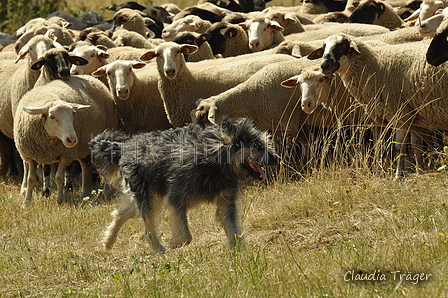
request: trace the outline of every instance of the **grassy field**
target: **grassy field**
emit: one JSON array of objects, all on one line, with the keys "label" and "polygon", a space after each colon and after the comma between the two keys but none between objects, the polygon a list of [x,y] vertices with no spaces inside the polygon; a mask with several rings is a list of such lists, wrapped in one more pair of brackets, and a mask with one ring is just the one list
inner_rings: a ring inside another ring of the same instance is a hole
[{"label": "grassy field", "polygon": [[[121,230],[115,248],[106,252],[99,243],[103,229],[111,220],[110,214],[116,202],[106,203],[99,201],[97,193],[77,204],[56,205],[54,196],[43,199],[36,195],[28,209],[21,209],[18,183],[4,180],[0,185],[0,201],[2,208],[0,219],[0,274],[1,278],[0,297],[442,297],[448,293],[448,252],[447,173],[441,172],[411,176],[401,180],[376,177],[362,171],[341,170],[337,171],[322,171],[313,176],[293,182],[247,185],[241,203],[247,248],[241,251],[230,251],[227,247],[224,233],[214,219],[214,208],[206,205],[188,213],[194,241],[190,245],[162,254],[154,254],[142,237],[143,227],[140,219],[130,220]],[[164,243],[169,239],[168,218],[162,213],[160,231]],[[357,281],[361,277],[370,281]]]}]

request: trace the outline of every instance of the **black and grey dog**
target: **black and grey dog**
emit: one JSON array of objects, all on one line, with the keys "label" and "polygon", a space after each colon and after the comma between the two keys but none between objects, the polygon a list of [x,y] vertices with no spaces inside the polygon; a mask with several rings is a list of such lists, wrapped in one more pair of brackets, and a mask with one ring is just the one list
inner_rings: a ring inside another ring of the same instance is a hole
[{"label": "black and grey dog", "polygon": [[106,249],[110,249],[115,242],[119,230],[127,220],[138,215],[142,216],[145,226],[145,238],[156,252],[162,252],[166,250],[157,236],[155,221],[155,211],[164,203],[168,207],[172,236],[170,247],[175,248],[190,243],[192,239],[187,220],[187,210],[199,203],[207,202],[217,204],[216,217],[223,226],[230,247],[234,247],[243,239],[238,217],[237,199],[241,192],[241,184],[248,177],[261,181],[265,180],[266,176],[261,166],[278,164],[279,160],[269,134],[258,129],[247,119],[230,120],[225,118],[221,127],[211,126],[204,129],[198,125],[190,124],[180,128],[130,135],[117,131],[106,131],[95,137],[91,142],[92,154],[95,166],[106,179],[118,178],[122,181],[123,193],[129,196],[128,204],[113,212],[114,219],[107,229],[103,238]]}]

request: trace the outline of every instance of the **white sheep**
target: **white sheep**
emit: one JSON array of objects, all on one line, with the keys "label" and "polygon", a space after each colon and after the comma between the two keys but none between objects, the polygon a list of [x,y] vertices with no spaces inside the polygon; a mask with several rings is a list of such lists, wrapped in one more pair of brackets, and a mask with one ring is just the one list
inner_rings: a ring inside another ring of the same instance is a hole
[{"label": "white sheep", "polygon": [[75,48],[71,53],[72,55],[86,59],[88,63],[83,65],[79,65],[73,64],[70,69],[70,74],[75,75],[90,74],[95,71],[100,67],[110,62],[108,59],[110,55],[106,52],[107,48],[103,46],[83,45]]},{"label": "white sheep", "polygon": [[349,34],[353,36],[368,36],[385,33],[389,33],[388,29],[382,26],[367,24],[363,24],[345,23],[343,24],[335,23],[320,29],[310,31],[306,31],[301,33],[291,34],[285,37],[285,40],[292,41],[298,40],[301,41],[309,41],[321,39],[324,39],[334,34],[341,33]]},{"label": "white sheep", "polygon": [[[447,74],[447,67],[433,67],[425,62],[426,44],[416,44],[390,45],[378,47],[372,47],[358,39],[344,34],[329,36],[325,41],[324,46],[307,56],[312,59],[324,57],[321,64],[322,71],[326,74],[338,73],[353,97],[365,107],[366,114],[380,125],[397,129],[399,133],[397,143],[400,156],[404,152],[403,137],[410,131],[411,142],[422,142],[417,133],[422,129],[448,129],[448,107],[445,101],[441,100],[446,94],[445,85],[441,83]],[[396,176],[402,176],[401,158],[397,165]],[[419,147],[413,149],[418,150],[415,154],[418,158]],[[418,160],[416,166],[422,166]],[[337,57],[334,52],[338,52]]]},{"label": "white sheep", "polygon": [[181,45],[171,42],[167,42],[160,45],[155,49],[149,51],[139,59],[143,61],[148,61],[157,56],[157,67],[159,74],[159,90],[161,94],[170,123],[175,127],[182,126],[190,121],[189,113],[194,107],[196,99],[212,96],[224,91],[246,80],[251,75],[267,64],[288,61],[294,63],[296,59],[291,56],[278,54],[263,56],[262,60],[258,56],[247,59],[231,60],[233,62],[223,63],[222,59],[209,60],[187,64],[182,53],[191,53],[197,50],[197,47],[192,45]]},{"label": "white sheep", "polygon": [[54,80],[43,86],[35,87],[23,96],[14,116],[14,140],[17,148],[24,162],[26,173],[23,180],[21,193],[25,195],[23,206],[29,204],[36,179],[36,168],[38,164],[49,164],[58,162],[58,169],[55,177],[58,189],[57,202],[63,203],[63,184],[65,169],[73,160],[79,160],[83,170],[82,196],[89,196],[91,176],[91,164],[87,158],[90,153],[89,144],[90,139],[107,128],[118,128],[118,118],[111,94],[101,81],[89,76],[76,76],[66,80]]},{"label": "white sheep", "polygon": [[[224,92],[209,97],[199,101],[197,107],[191,111],[191,117],[194,122],[204,125],[213,124],[220,125],[225,114],[231,118],[244,117],[251,119],[258,126],[262,129],[272,131],[273,135],[277,137],[284,135],[291,137],[297,137],[301,129],[301,125],[307,124],[325,126],[336,123],[335,119],[326,111],[318,107],[319,110],[309,116],[300,109],[300,90],[296,89],[290,89],[282,87],[281,83],[292,76],[302,72],[305,68],[317,64],[304,58],[298,59],[293,63],[288,61],[270,64],[264,67],[255,73],[244,82]],[[321,122],[325,118],[330,122]]]},{"label": "white sheep", "polygon": [[136,32],[122,29],[116,32],[113,37],[114,43],[118,46],[129,46],[137,48],[141,48],[150,49],[155,48],[159,43],[163,42],[163,39],[149,39]]},{"label": "white sheep", "polygon": [[168,129],[171,126],[166,115],[161,96],[158,90],[158,75],[155,69],[142,70],[136,73],[134,69],[140,69],[146,66],[148,68],[145,63],[134,61],[116,60],[97,69],[92,75],[98,77],[107,76],[108,85],[111,93],[113,94],[117,110],[122,120],[124,129],[129,133],[134,133]]},{"label": "white sheep", "polygon": [[[56,46],[61,49],[63,47],[53,40],[42,35],[38,35],[30,39],[21,49],[15,61],[14,60],[2,61],[2,68],[0,73],[0,77],[2,82],[2,87],[0,91],[0,96],[2,99],[0,102],[0,130],[3,134],[12,139],[13,137],[13,114],[21,97],[28,91],[32,89],[35,83],[39,78],[40,72],[31,69],[31,66],[48,50]],[[19,61],[28,56],[27,62]],[[18,62],[18,66],[14,64]]]},{"label": "white sheep", "polygon": [[175,38],[178,33],[186,31],[193,32],[201,33],[205,33],[211,26],[211,21],[203,20],[199,17],[195,15],[189,15],[177,20],[165,27],[162,31],[162,38],[166,41],[171,41]]},{"label": "white sheep", "polygon": [[280,26],[284,28],[283,32],[282,32],[284,36],[294,33],[298,33],[306,31],[305,30],[297,16],[290,12],[272,9],[267,12],[265,16],[270,20],[278,22]]},{"label": "white sheep", "polygon": [[424,38],[419,31],[419,28],[415,26],[410,26],[412,27],[407,27],[392,31],[386,33],[369,36],[360,37],[360,39],[366,41],[371,40],[375,40],[383,42],[387,44],[400,44],[419,41],[423,40]]},{"label": "white sheep", "polygon": [[267,17],[261,16],[263,17],[254,17],[239,25],[243,27],[246,31],[248,35],[249,43],[249,47],[253,52],[257,52],[274,47],[281,43],[285,38],[282,33],[283,28],[278,22],[265,18]]},{"label": "white sheep", "polygon": [[147,36],[147,29],[144,18],[141,12],[139,11],[127,8],[122,8],[114,14],[113,18],[113,22],[112,31],[116,31],[119,29],[125,29],[130,31],[134,31],[145,37]]},{"label": "white sheep", "polygon": [[444,9],[445,5],[444,1],[438,0],[423,0],[419,8],[412,13],[409,17],[405,19],[405,21],[409,21],[418,20],[415,24],[417,26],[420,24],[418,23],[424,21],[427,19],[435,15],[438,10],[440,10]]},{"label": "white sheep", "polygon": [[420,17],[416,23],[416,26],[418,26],[420,34],[424,37],[434,37],[434,34],[435,36],[437,30],[442,22],[448,15],[448,8],[444,8],[441,12],[434,15],[424,20],[420,20]]}]

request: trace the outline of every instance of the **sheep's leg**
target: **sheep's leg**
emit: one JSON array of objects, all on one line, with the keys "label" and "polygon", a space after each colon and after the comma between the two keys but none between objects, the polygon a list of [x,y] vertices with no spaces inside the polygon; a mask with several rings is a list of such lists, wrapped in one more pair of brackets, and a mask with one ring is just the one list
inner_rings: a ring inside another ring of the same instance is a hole
[{"label": "sheep's leg", "polygon": [[29,167],[28,163],[24,160],[23,161],[23,165],[24,171],[23,176],[20,193],[21,196],[25,196],[27,191],[27,185],[29,171]]},{"label": "sheep's leg", "polygon": [[224,196],[218,200],[217,204],[216,217],[223,227],[227,237],[229,247],[233,248],[244,243],[241,229],[239,224],[237,207],[235,201],[231,198],[230,198]]},{"label": "sheep's leg", "polygon": [[42,196],[44,197],[48,197],[50,194],[51,173],[51,165],[42,165],[42,173],[43,179]]},{"label": "sheep's leg", "polygon": [[412,151],[413,153],[416,165],[415,166],[416,171],[418,174],[420,169],[424,169],[424,164],[422,151],[423,145],[423,137],[418,134],[419,133],[413,132],[412,132],[410,136],[411,138]]},{"label": "sheep's leg", "polygon": [[55,177],[58,192],[57,197],[57,203],[60,204],[63,202],[63,195],[64,183],[65,171],[70,162],[66,159],[62,157],[63,158],[60,158],[57,170]]},{"label": "sheep's leg", "polygon": [[394,158],[396,161],[396,171],[395,176],[396,178],[403,177],[405,169],[405,167],[404,163],[406,162],[407,158],[405,158],[405,147],[406,149],[405,143],[407,135],[407,134],[406,130],[402,129],[398,129],[395,131],[394,142]]},{"label": "sheep's leg", "polygon": [[26,191],[26,195],[24,200],[22,204],[23,207],[27,206],[30,203],[34,186],[36,182],[36,178],[37,162],[31,159],[27,159],[26,162],[24,159],[24,165],[27,170],[27,174]]},{"label": "sheep's leg", "polygon": [[170,247],[173,248],[181,247],[181,246],[189,244],[191,242],[192,238],[188,225],[186,210],[184,207],[180,207],[174,206],[169,203],[169,218],[171,227],[172,237],[170,243]]},{"label": "sheep's leg", "polygon": [[131,218],[136,217],[138,213],[137,207],[134,201],[129,200],[126,205],[119,209],[117,209],[112,212],[113,220],[104,233],[102,241],[106,249],[111,249],[117,238],[118,233],[121,228],[125,222]]},{"label": "sheep's leg", "polygon": [[93,167],[91,162],[90,161],[90,156],[87,157],[80,160],[79,160],[82,170],[82,196],[85,197],[89,196],[92,186],[92,177]]}]

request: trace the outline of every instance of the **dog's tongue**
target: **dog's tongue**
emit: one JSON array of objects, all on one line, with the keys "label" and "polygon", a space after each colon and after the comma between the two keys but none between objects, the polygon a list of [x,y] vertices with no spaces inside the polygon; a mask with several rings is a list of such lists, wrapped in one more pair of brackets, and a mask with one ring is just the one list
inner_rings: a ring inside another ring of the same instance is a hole
[{"label": "dog's tongue", "polygon": [[260,174],[259,179],[258,177],[259,182],[262,182],[266,180],[266,175],[265,173],[259,165],[255,163],[250,162],[250,164],[251,168]]}]

